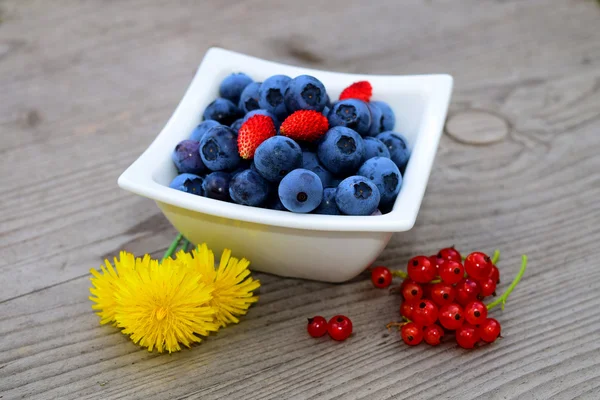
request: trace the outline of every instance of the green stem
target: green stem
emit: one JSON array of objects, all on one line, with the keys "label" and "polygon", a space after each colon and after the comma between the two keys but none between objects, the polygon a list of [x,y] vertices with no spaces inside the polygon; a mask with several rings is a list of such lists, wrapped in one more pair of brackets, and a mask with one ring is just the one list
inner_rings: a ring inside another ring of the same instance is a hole
[{"label": "green stem", "polygon": [[186,238],[184,238],[181,248],[186,252],[188,252],[190,247],[190,241]]},{"label": "green stem", "polygon": [[527,260],[528,260],[526,255],[522,255],[522,262],[521,267],[519,272],[511,284],[505,292],[497,299],[491,303],[487,305],[488,310],[489,310],[501,303],[501,308],[503,311],[508,297],[520,281],[525,272],[527,265]]},{"label": "green stem", "polygon": [[500,257],[500,251],[497,249],[496,249],[493,254],[492,259],[492,263],[495,264],[497,263]]},{"label": "green stem", "polygon": [[179,244],[183,237],[184,236],[180,233],[179,233],[166,251],[164,255],[161,260],[161,263],[165,260],[170,257],[177,248]]},{"label": "green stem", "polygon": [[400,270],[394,270],[393,272],[392,270],[392,275],[397,277],[401,277],[401,278],[405,279],[409,276],[404,271]]}]

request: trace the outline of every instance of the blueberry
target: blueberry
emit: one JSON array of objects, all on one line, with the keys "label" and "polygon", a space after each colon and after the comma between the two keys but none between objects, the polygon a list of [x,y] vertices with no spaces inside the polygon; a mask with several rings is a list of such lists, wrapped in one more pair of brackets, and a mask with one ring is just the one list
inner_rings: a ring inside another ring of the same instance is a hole
[{"label": "blueberry", "polygon": [[199,148],[199,142],[192,140],[183,140],[177,144],[172,154],[172,159],[179,173],[183,173],[200,174],[205,170],[205,166],[201,158],[198,150]]},{"label": "blueberry", "polygon": [[383,157],[390,158],[390,153],[388,149],[385,144],[378,139],[373,137],[366,137],[363,139],[365,147],[365,160],[375,157]]},{"label": "blueberry", "polygon": [[204,120],[214,120],[224,125],[229,126],[239,118],[243,117],[243,113],[239,110],[237,106],[229,100],[222,98],[218,98],[207,106],[203,114]]},{"label": "blueberry", "polygon": [[238,152],[237,143],[237,136],[231,128],[223,126],[217,126],[210,129],[204,136],[201,141],[199,150],[202,160],[207,167],[213,171],[232,170],[236,168],[240,163],[241,159]]},{"label": "blueberry", "polygon": [[261,85],[259,92],[259,107],[275,115],[279,119],[284,119],[287,114],[287,110],[284,101],[284,96],[283,94],[291,78],[284,75],[274,75],[265,80]]},{"label": "blueberry", "polygon": [[373,137],[377,135],[383,131],[381,128],[382,112],[380,108],[370,103],[366,103],[371,115],[371,123],[368,133],[367,131],[367,136],[373,136]]},{"label": "blueberry", "polygon": [[268,182],[261,177],[260,174],[248,169],[237,174],[232,178],[229,184],[229,193],[233,201],[238,204],[253,206],[259,206],[265,202],[268,196],[269,190]]},{"label": "blueberry", "polygon": [[205,196],[214,199],[224,201],[230,201],[231,199],[229,193],[229,185],[231,178],[231,174],[220,171],[209,173],[205,178],[203,186]]},{"label": "blueberry", "polygon": [[398,168],[394,162],[388,158],[380,157],[375,157],[366,161],[359,169],[357,174],[365,177],[371,180],[378,187],[380,194],[380,200],[381,204],[390,204],[395,200],[400,190],[402,183],[402,176]]},{"label": "blueberry", "polygon": [[302,167],[302,153],[300,147],[296,142],[289,138],[284,136],[274,136],[261,143],[256,150],[254,158],[254,163],[257,170],[264,178],[271,182],[279,182],[287,174],[291,171]]},{"label": "blueberry", "polygon": [[241,118],[237,120],[230,126],[233,131],[237,134],[239,132],[239,128],[240,128],[244,121],[244,120],[245,119]]},{"label": "blueberry", "polygon": [[339,209],[335,200],[336,195],[337,191],[337,188],[325,188],[323,192],[323,198],[320,204],[313,212],[317,214],[336,215],[340,215],[341,211]]},{"label": "blueberry", "polygon": [[367,178],[360,176],[352,176],[343,180],[338,187],[335,200],[341,212],[348,215],[370,215],[376,210],[380,201],[380,194],[376,185]]},{"label": "blueberry", "polygon": [[331,103],[329,95],[326,92],[326,96],[325,107],[326,107],[330,109],[331,109],[332,105],[332,103]]},{"label": "blueberry", "polygon": [[279,197],[283,205],[290,211],[298,213],[307,213],[312,211],[319,206],[323,197],[323,187],[320,178],[314,172],[300,168],[292,171],[283,178],[279,185],[278,191]]},{"label": "blueberry", "polygon": [[292,113],[298,110],[315,110],[313,111],[321,112],[325,106],[327,98],[325,87],[318,79],[308,75],[301,75],[289,81],[284,93],[284,100],[288,113]]},{"label": "blueberry", "polygon": [[256,110],[260,108],[258,101],[259,101],[259,91],[261,84],[260,82],[252,82],[244,88],[241,94],[238,106],[242,111],[242,112],[247,113],[251,111]]},{"label": "blueberry", "polygon": [[396,164],[401,172],[404,173],[404,171],[408,162],[410,155],[410,150],[408,146],[406,138],[403,135],[388,131],[380,134],[376,137],[385,144],[389,151],[391,160]]},{"label": "blueberry", "polygon": [[328,116],[329,123],[331,127],[342,126],[350,128],[362,135],[366,135],[369,131],[371,123],[371,115],[368,107],[366,103],[360,100],[354,99],[345,99],[334,104]]},{"label": "blueberry", "polygon": [[322,165],[318,158],[316,153],[309,151],[304,150],[302,154],[302,167],[313,172],[318,175],[321,180],[323,187],[331,187],[334,178],[332,174]]},{"label": "blueberry", "polygon": [[185,192],[201,196],[204,194],[203,185],[203,179],[199,176],[192,174],[188,173],[184,173],[175,177],[170,183],[169,187],[175,189]]},{"label": "blueberry", "polygon": [[200,142],[205,133],[212,127],[222,125],[218,122],[213,120],[208,120],[199,124],[192,132],[190,136],[190,140],[194,140]]},{"label": "blueberry", "polygon": [[252,78],[243,73],[233,73],[228,76],[224,78],[220,85],[219,90],[221,97],[229,100],[235,104],[239,102],[241,94],[246,87],[253,82]]},{"label": "blueberry", "polygon": [[380,109],[382,114],[380,118],[380,132],[389,131],[393,131],[395,124],[395,115],[394,113],[388,104],[382,101],[371,101],[370,104]]},{"label": "blueberry", "polygon": [[363,140],[356,132],[348,128],[339,126],[333,128],[326,132],[323,140],[319,145],[317,154],[320,161],[331,173],[338,175],[346,175],[354,173],[363,162],[365,151]]}]

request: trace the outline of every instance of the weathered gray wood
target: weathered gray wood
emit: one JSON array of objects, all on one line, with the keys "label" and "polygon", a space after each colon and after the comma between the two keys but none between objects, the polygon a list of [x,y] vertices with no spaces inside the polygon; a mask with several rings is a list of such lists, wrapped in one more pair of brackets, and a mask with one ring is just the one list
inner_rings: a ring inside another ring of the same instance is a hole
[{"label": "weathered gray wood", "polygon": [[[600,193],[600,8],[592,1],[350,1],[277,2],[272,0],[200,2],[129,1],[125,2],[0,0],[0,211],[0,399],[225,398],[338,398],[559,399],[600,397],[599,287]],[[372,287],[366,274],[342,286],[257,275],[262,280],[261,299],[241,324],[224,330],[194,349],[163,356],[142,351],[112,327],[100,327],[88,301],[88,269],[121,250],[159,255],[175,234],[153,203],[118,190],[116,177],[154,138],[180,99],[206,49],[213,44],[274,60],[340,71],[378,73],[450,72],[456,78],[451,114],[460,118],[447,128],[459,141],[444,135],[416,228],[394,237],[379,261],[400,269],[410,255],[453,244],[462,249],[502,249],[503,289],[518,269],[520,253],[530,254],[531,268],[504,310],[492,313],[503,323],[504,340],[474,351],[461,351],[450,342],[437,347],[406,348],[383,324],[397,318],[398,299]],[[309,339],[304,330],[305,318],[317,314],[329,316],[341,312],[353,318],[356,333],[346,343]],[[473,147],[472,134],[489,128],[499,141]],[[500,135],[501,120],[506,125],[506,137]]]}]

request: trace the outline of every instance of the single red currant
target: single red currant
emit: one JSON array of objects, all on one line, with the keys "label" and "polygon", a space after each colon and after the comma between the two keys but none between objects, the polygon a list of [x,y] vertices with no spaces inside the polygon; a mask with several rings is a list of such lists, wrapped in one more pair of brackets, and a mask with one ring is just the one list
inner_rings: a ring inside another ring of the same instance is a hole
[{"label": "single red currant", "polygon": [[501,327],[500,323],[496,320],[492,318],[487,318],[479,327],[479,333],[481,338],[484,342],[491,343],[495,341],[499,337],[501,333]]},{"label": "single red currant", "polygon": [[436,274],[436,268],[430,261],[426,256],[416,256],[409,260],[407,268],[407,272],[409,277],[416,282],[421,283],[427,283],[434,279]]},{"label": "single red currant", "polygon": [[478,329],[474,326],[465,322],[463,325],[456,330],[455,335],[456,340],[459,346],[466,349],[470,349],[473,348],[480,338]]},{"label": "single red currant", "polygon": [[307,330],[310,336],[314,338],[322,337],[326,334],[328,329],[327,321],[324,317],[320,316],[316,316],[308,319]]},{"label": "single red currant", "polygon": [[423,289],[421,285],[413,281],[408,280],[403,283],[402,294],[405,300],[409,302],[419,301],[423,296]]},{"label": "single red currant", "polygon": [[387,288],[392,282],[393,275],[389,269],[383,266],[377,266],[372,269],[371,274],[371,280],[374,286],[378,288]]},{"label": "single red currant", "polygon": [[436,322],[438,318],[438,307],[430,300],[423,299],[418,302],[414,303],[412,315],[412,321],[421,326],[427,326],[432,324]]},{"label": "single red currant", "polygon": [[460,282],[464,277],[464,269],[463,265],[459,262],[453,261],[446,261],[440,268],[439,274],[443,282],[451,285]]},{"label": "single red currant", "polygon": [[449,260],[457,262],[461,262],[462,260],[460,253],[455,249],[452,247],[448,248],[445,248],[440,250],[438,253],[437,257],[445,260]]},{"label": "single red currant", "polygon": [[469,278],[465,278],[456,285],[456,295],[455,299],[457,303],[464,307],[468,303],[477,299],[477,297],[480,293],[480,288],[479,284],[474,280]]},{"label": "single red currant", "polygon": [[495,295],[496,286],[496,282],[493,278],[489,277],[487,278],[483,278],[485,279],[479,281],[480,289],[481,289],[480,294],[481,297],[485,297],[493,295]]},{"label": "single red currant", "polygon": [[482,279],[489,276],[491,270],[493,265],[489,256],[481,252],[473,252],[467,256],[464,262],[464,266],[467,273],[471,278],[478,280]]},{"label": "single red currant", "polygon": [[432,284],[430,297],[436,305],[441,306],[445,304],[452,303],[454,300],[456,293],[454,287],[445,283],[437,283],[433,285]]},{"label": "single red currant", "polygon": [[335,340],[342,341],[346,339],[351,335],[352,331],[352,324],[351,320],[347,317],[342,315],[336,315],[329,320],[327,330],[331,338]]},{"label": "single red currant", "polygon": [[500,282],[500,276],[499,269],[494,265],[492,265],[492,266],[489,277],[493,279],[496,284],[499,284]]},{"label": "single red currant", "polygon": [[464,314],[463,310],[458,304],[454,303],[450,303],[443,306],[439,309],[439,321],[441,325],[445,328],[449,330],[456,330],[463,324],[464,320],[463,314]]},{"label": "single red currant", "polygon": [[483,302],[476,300],[478,301],[473,301],[467,304],[464,309],[465,319],[467,322],[473,325],[478,325],[485,321],[487,317],[488,312],[487,308]]},{"label": "single red currant", "polygon": [[419,344],[423,339],[423,331],[421,327],[415,323],[411,322],[406,324],[402,326],[401,331],[401,335],[403,340],[407,345],[414,346]]},{"label": "single red currant", "polygon": [[414,307],[414,303],[407,301],[403,301],[400,307],[400,315],[410,320],[412,320],[412,315]]},{"label": "single red currant", "polygon": [[432,324],[424,328],[423,333],[423,337],[426,343],[433,346],[440,344],[441,340],[444,335],[444,330],[440,326],[436,324]]}]

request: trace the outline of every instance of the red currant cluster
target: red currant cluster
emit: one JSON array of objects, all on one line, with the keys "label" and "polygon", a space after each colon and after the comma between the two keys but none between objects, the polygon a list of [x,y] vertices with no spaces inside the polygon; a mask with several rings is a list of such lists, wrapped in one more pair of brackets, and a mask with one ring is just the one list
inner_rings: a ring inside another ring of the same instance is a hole
[{"label": "red currant cluster", "polygon": [[444,248],[436,255],[428,257],[424,256],[416,256],[409,260],[406,274],[401,271],[391,271],[385,267],[376,267],[371,270],[371,279],[375,287],[384,288],[391,284],[393,276],[400,276],[405,278],[399,289],[404,299],[399,310],[405,322],[388,324],[388,328],[392,326],[399,326],[403,342],[414,347],[423,341],[431,345],[438,345],[447,331],[454,331],[457,344],[464,348],[473,348],[480,340],[490,344],[500,337],[501,327],[499,321],[488,317],[488,310],[499,304],[503,304],[520,279],[526,267],[526,257],[523,257],[523,265],[519,274],[507,291],[501,298],[486,306],[481,300],[489,296],[496,296],[496,286],[500,281],[499,271],[495,264],[499,253],[495,254],[494,260],[482,252],[472,252],[463,260],[459,252],[453,248]]},{"label": "red currant cluster", "polygon": [[307,330],[310,336],[316,338],[321,337],[328,333],[331,338],[338,341],[345,341],[352,333],[352,328],[353,328],[351,320],[347,317],[343,315],[336,315],[329,320],[329,323],[323,316],[317,316],[308,319]]}]

